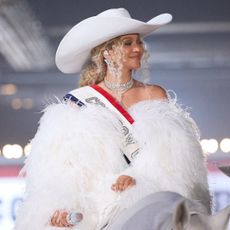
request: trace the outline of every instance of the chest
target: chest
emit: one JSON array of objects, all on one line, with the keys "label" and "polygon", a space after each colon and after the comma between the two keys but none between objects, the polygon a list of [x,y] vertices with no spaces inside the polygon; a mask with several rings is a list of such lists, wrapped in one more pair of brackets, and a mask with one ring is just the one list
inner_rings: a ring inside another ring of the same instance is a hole
[{"label": "chest", "polygon": [[138,88],[134,88],[124,93],[119,93],[121,94],[114,92],[113,91],[112,95],[117,101],[119,103],[126,109],[127,109],[138,103],[138,102],[146,100],[151,99],[150,95],[148,95],[146,91],[142,89]]}]

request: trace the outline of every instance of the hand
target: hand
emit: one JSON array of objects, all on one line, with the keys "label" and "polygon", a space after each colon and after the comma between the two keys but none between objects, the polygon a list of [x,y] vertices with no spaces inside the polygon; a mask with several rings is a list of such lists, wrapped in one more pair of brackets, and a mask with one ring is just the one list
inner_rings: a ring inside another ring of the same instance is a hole
[{"label": "hand", "polygon": [[116,183],[113,184],[111,188],[112,190],[117,192],[121,192],[135,185],[136,183],[135,179],[129,176],[125,175],[122,175],[117,178]]},{"label": "hand", "polygon": [[57,212],[56,210],[51,218],[50,224],[53,226],[58,227],[72,227],[73,225],[68,224],[67,221],[66,216],[67,218],[68,213],[66,211],[62,210],[57,210]]}]

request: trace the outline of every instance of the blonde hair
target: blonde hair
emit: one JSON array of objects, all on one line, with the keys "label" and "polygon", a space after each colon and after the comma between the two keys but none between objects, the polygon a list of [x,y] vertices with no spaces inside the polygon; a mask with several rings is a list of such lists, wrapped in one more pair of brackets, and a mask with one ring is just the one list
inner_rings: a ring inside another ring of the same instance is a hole
[{"label": "blonde hair", "polygon": [[[106,76],[107,66],[104,60],[104,54],[103,56],[104,51],[113,49],[118,47],[122,45],[121,36],[119,36],[108,41],[92,49],[91,52],[89,60],[85,65],[82,70],[80,74],[80,79],[79,83],[80,87],[86,86],[88,85],[97,84],[104,80],[105,74]],[[142,58],[146,63],[149,55],[144,44],[144,54]]]},{"label": "blonde hair", "polygon": [[120,37],[116,37],[116,38],[110,40],[92,49],[91,52],[90,58],[89,60],[83,68],[80,74],[80,79],[79,84],[81,87],[93,84],[97,84],[101,82],[104,78],[106,74],[107,68],[107,66],[104,60],[104,58],[103,54],[105,50],[109,50],[120,43]]}]

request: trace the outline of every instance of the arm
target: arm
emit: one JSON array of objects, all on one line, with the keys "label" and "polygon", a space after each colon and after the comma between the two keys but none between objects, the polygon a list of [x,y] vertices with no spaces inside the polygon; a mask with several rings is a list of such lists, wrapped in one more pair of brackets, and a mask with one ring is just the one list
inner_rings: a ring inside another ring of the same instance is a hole
[{"label": "arm", "polygon": [[[94,220],[91,216],[95,211],[98,199],[102,204],[107,202],[102,192],[89,198],[85,195],[88,190],[91,194],[98,193],[98,178],[100,178],[104,190],[109,189],[112,183],[113,176],[119,174],[125,166],[123,157],[120,153],[121,135],[117,130],[121,129],[120,122],[113,115],[103,108],[93,105],[79,111],[66,104],[57,104],[48,106],[40,122],[40,126],[36,135],[32,142],[32,151],[28,158],[26,163],[27,185],[26,191],[28,195],[23,203],[16,221],[16,229],[29,230],[33,228],[41,229],[50,224],[50,217],[54,214],[56,210],[62,210],[82,212],[82,209],[88,211],[81,213],[85,216],[84,223],[90,226]],[[108,130],[113,137],[112,139],[108,134]],[[87,209],[83,209],[87,205]]]}]

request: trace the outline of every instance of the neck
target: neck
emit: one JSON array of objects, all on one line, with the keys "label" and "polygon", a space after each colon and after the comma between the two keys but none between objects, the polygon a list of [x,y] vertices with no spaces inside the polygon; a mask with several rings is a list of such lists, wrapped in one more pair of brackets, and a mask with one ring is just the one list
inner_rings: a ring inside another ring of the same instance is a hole
[{"label": "neck", "polygon": [[105,87],[111,91],[115,91],[118,92],[123,93],[130,89],[133,85],[134,83],[130,70],[129,74],[124,74],[119,76],[109,75],[109,73],[108,72],[104,79],[104,83]]},{"label": "neck", "polygon": [[112,73],[109,71],[107,71],[105,78],[108,81],[112,83],[120,83],[120,84],[128,82],[132,77],[132,71],[130,70],[124,71],[126,70],[122,70],[117,73]]}]

